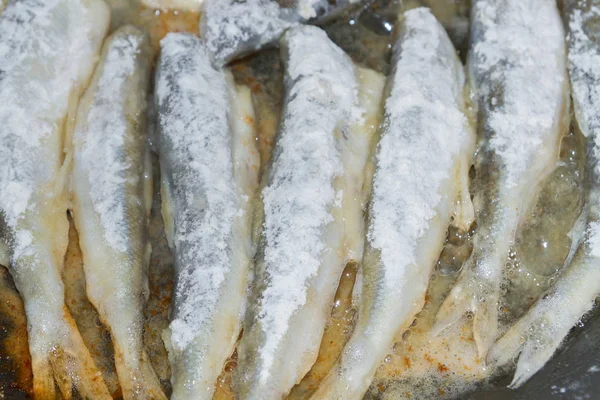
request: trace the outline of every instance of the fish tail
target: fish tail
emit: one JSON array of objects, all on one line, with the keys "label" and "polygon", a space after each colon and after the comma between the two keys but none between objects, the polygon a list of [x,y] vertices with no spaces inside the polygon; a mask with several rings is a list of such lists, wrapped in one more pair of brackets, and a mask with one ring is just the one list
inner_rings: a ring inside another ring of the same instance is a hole
[{"label": "fish tail", "polygon": [[72,398],[72,392],[75,388],[82,399],[104,399],[108,400],[112,398],[105,384],[102,374],[96,366],[82,338],[70,313],[65,309],[60,328],[60,340],[56,343],[51,344],[43,343],[45,336],[42,332],[30,331],[30,339],[32,351],[32,366],[34,378],[33,387],[33,398],[38,399],[56,399],[56,386],[61,393],[62,398],[68,400]]},{"label": "fish tail", "polygon": [[161,387],[160,381],[150,361],[150,359],[146,351],[142,349],[139,353],[139,359],[132,362],[124,356],[123,352],[119,349],[115,347],[115,364],[123,395],[124,400],[166,400],[167,398]]}]

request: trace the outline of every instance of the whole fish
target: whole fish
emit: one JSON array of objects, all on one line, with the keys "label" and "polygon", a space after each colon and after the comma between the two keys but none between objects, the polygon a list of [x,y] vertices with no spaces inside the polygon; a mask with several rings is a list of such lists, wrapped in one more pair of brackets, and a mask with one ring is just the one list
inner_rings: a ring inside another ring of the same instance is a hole
[{"label": "whole fish", "polygon": [[317,24],[332,18],[354,6],[358,6],[366,0],[341,0],[333,2],[329,0],[293,0],[291,6],[284,7],[279,4],[285,0],[247,0],[242,2],[235,0],[205,0],[202,9],[202,16],[200,24],[201,35],[216,65],[222,65],[232,60],[255,52],[266,46],[276,44],[287,29],[304,24]]},{"label": "whole fish", "polygon": [[[281,399],[302,379],[317,358],[320,343],[342,272],[348,261],[362,259],[363,239],[364,173],[374,128],[366,125],[365,108],[377,114],[379,107],[361,103],[361,99],[379,104],[383,78],[373,71],[362,70],[362,89],[359,82],[361,74],[346,54],[328,39],[325,32],[316,27],[300,26],[288,31],[281,40],[282,57],[285,65],[285,96],[283,113],[272,162],[264,176],[261,207],[264,218],[257,256],[256,273],[242,338],[238,347],[238,370],[234,378],[239,399]],[[377,95],[361,95],[371,90],[380,91]]]},{"label": "whole fish", "polygon": [[163,212],[168,239],[175,256],[175,284],[171,324],[163,335],[172,369],[173,399],[212,399],[218,377],[227,358],[233,353],[241,328],[254,248],[251,235],[252,203],[258,184],[259,157],[255,145],[254,117],[250,90],[246,87],[236,86],[230,73],[212,66],[207,52],[199,38],[186,34],[169,34],[161,42],[161,52],[156,75],[155,98],[158,115],[158,143],[161,163]]},{"label": "whole fish", "polygon": [[143,345],[144,300],[148,295],[147,271],[150,253],[148,238],[148,219],[151,202],[151,175],[145,118],[152,56],[148,39],[142,31],[126,25],[106,40],[91,83],[80,102],[73,139],[74,146],[72,182],[74,218],[82,251],[88,298],[97,309],[101,319],[110,332],[115,351],[115,364],[124,399],[166,399]]},{"label": "whole fish", "polygon": [[583,236],[572,262],[558,279],[555,285],[531,307],[529,311],[489,350],[488,362],[495,364],[504,364],[518,357],[515,374],[510,387],[518,387],[544,366],[561,344],[573,326],[580,320],[582,316],[593,308],[595,300],[600,293],[600,28],[597,23],[600,17],[600,0],[565,0],[568,32],[568,61],[576,121],[587,142],[587,201],[582,218],[585,227]]},{"label": "whole fish", "polygon": [[558,11],[554,0],[475,0],[472,11],[471,44],[468,62],[469,81],[478,107],[478,127],[481,139],[475,162],[474,198],[478,231],[474,239],[474,251],[464,266],[457,282],[439,310],[433,332],[439,332],[459,319],[467,312],[473,313],[473,332],[479,354],[483,357],[496,338],[498,321],[498,304],[503,268],[508,259],[509,250],[514,241],[516,229],[535,201],[541,183],[552,170],[558,157],[559,140],[568,127],[568,83],[563,29]]},{"label": "whole fish", "polygon": [[446,231],[453,215],[458,210],[456,224],[469,227],[473,214],[468,189],[468,174],[475,142],[474,132],[465,114],[464,89],[465,79],[463,67],[448,36],[429,9],[417,8],[405,12],[400,19],[400,30],[393,49],[392,71],[388,79],[384,121],[376,155],[372,197],[369,210],[369,224],[363,268],[363,285],[356,326],[338,361],[312,398],[317,399],[361,399],[368,388],[377,369],[399,335],[411,325],[415,315],[422,309],[430,276],[443,245]]},{"label": "whole fish", "polygon": [[64,302],[64,289],[61,274],[68,238],[69,223],[67,219],[68,199],[65,183],[70,159],[65,131],[69,129],[80,94],[91,76],[103,40],[108,29],[109,11],[103,0],[10,0],[0,17],[0,160],[0,253],[0,260],[6,263],[24,303],[28,324],[28,335],[33,374],[33,394],[36,399],[56,399],[55,384],[65,398],[70,400],[73,385],[83,398],[110,399],[101,374],[97,369]]},{"label": "whole fish", "polygon": [[170,9],[188,11],[199,11],[204,1],[205,0],[141,0],[142,4],[148,7],[154,8],[165,9]]}]

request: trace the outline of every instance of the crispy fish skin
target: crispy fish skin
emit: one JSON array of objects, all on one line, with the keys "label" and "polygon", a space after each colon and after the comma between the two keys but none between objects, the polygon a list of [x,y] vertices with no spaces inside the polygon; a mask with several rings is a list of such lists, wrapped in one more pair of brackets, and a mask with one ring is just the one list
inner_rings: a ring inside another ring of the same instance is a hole
[{"label": "crispy fish skin", "polygon": [[469,81],[478,107],[478,124],[481,140],[475,161],[474,203],[477,214],[478,232],[474,239],[474,251],[463,267],[461,275],[439,310],[433,332],[439,332],[459,319],[467,312],[473,312],[473,331],[479,354],[483,357],[496,338],[498,321],[498,304],[503,268],[522,216],[527,214],[539,191],[540,184],[552,170],[558,157],[559,140],[568,127],[569,94],[563,28],[555,2],[551,0],[476,0],[472,9],[471,43],[468,64]]},{"label": "crispy fish skin", "polygon": [[70,156],[65,157],[65,132],[82,90],[89,80],[108,26],[110,12],[102,0],[24,0],[8,2],[0,18],[0,136],[0,216],[0,238],[7,253],[4,257],[24,303],[28,321],[28,334],[34,379],[33,396],[39,399],[56,399],[55,384],[59,388],[63,397],[69,399],[74,385],[83,398],[110,398],[107,388],[89,353],[65,304],[61,271],[68,240],[67,199],[65,182]]},{"label": "crispy fish skin", "polygon": [[[413,321],[414,317],[422,308],[430,275],[444,242],[445,233],[468,178],[470,160],[474,149],[475,135],[466,116],[463,97],[465,78],[462,65],[445,31],[427,8],[417,8],[404,13],[394,48],[391,73],[388,79],[384,121],[376,155],[372,197],[369,209],[369,227],[363,264],[363,282],[357,324],[339,359],[312,398],[317,399],[361,399],[368,388],[376,371],[397,338]],[[472,213],[462,213],[461,218],[472,219]]]},{"label": "crispy fish skin", "polygon": [[362,255],[362,241],[356,239],[361,233],[362,208],[354,200],[362,198],[363,169],[367,158],[366,154],[357,157],[355,166],[349,167],[351,154],[361,155],[361,150],[368,152],[370,132],[364,128],[364,110],[359,101],[359,72],[345,53],[331,42],[323,31],[316,27],[302,26],[289,30],[281,40],[281,54],[286,66],[284,109],[271,165],[263,177],[260,207],[264,216],[256,260],[255,277],[241,341],[238,347],[238,368],[233,381],[240,399],[279,399],[285,397],[291,389],[308,371],[316,359],[327,319],[331,312],[333,298],[346,262]]},{"label": "crispy fish skin", "polygon": [[333,18],[351,7],[360,5],[365,0],[341,0],[333,2],[326,0],[295,0],[290,7],[283,7],[276,0],[249,0],[242,2],[235,0],[205,0],[202,9],[202,17],[200,25],[201,34],[211,54],[213,61],[216,65],[222,65],[236,59],[250,54],[259,50],[264,47],[276,44],[287,29],[303,24],[317,24]]},{"label": "crispy fish skin", "polygon": [[600,53],[600,30],[597,22],[600,17],[600,2],[596,0],[566,0],[565,5],[568,34],[569,69],[576,121],[587,142],[586,190],[587,200],[582,216],[585,226],[583,237],[571,263],[558,279],[555,285],[533,305],[527,313],[500,338],[490,350],[487,359],[492,364],[505,364],[518,357],[516,371],[510,387],[519,387],[544,366],[560,346],[572,327],[589,311],[593,308],[595,300],[600,293]]},{"label": "crispy fish skin", "polygon": [[124,26],[106,40],[91,83],[80,102],[74,134],[72,183],[73,213],[82,251],[88,297],[99,313],[102,321],[110,331],[115,351],[115,363],[124,399],[166,399],[143,345],[143,312],[144,300],[147,296],[147,271],[150,252],[147,229],[151,198],[151,177],[145,118],[152,57],[149,42],[145,34],[133,26]]},{"label": "crispy fish skin", "polygon": [[169,34],[161,43],[161,52],[156,75],[155,98],[158,115],[158,141],[161,165],[163,212],[169,242],[174,250],[176,280],[171,324],[163,335],[172,368],[173,399],[212,399],[217,379],[227,358],[233,353],[241,328],[254,250],[251,231],[252,212],[250,207],[257,187],[258,155],[255,145],[254,118],[249,88],[235,86],[231,74],[212,66],[207,51],[198,37],[185,34]]}]

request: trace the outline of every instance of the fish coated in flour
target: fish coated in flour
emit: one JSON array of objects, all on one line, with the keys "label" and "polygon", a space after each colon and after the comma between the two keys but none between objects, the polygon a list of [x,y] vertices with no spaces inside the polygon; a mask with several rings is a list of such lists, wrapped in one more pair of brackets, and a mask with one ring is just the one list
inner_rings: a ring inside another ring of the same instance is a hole
[{"label": "fish coated in flour", "polygon": [[290,6],[284,7],[274,0],[249,0],[241,2],[236,0],[205,0],[202,9],[202,17],[200,25],[201,33],[215,64],[220,65],[259,50],[263,47],[276,44],[287,29],[303,24],[312,23],[319,23],[332,18],[351,7],[360,5],[365,0],[341,0],[333,2],[326,0],[294,0]]},{"label": "fish coated in flour", "polygon": [[320,343],[342,272],[348,261],[362,260],[363,242],[364,172],[374,128],[365,126],[365,120],[374,120],[366,112],[378,114],[383,78],[375,72],[356,68],[348,56],[329,39],[324,31],[312,26],[300,26],[289,30],[281,40],[281,52],[285,67],[285,90],[284,109],[271,164],[263,178],[261,204],[264,217],[256,260],[256,273],[242,338],[238,347],[238,364],[234,384],[240,399],[281,399],[302,379],[317,358]]},{"label": "fish coated in flour", "polygon": [[100,318],[110,332],[115,351],[115,364],[124,399],[166,399],[143,345],[144,300],[148,295],[147,271],[150,253],[148,238],[148,219],[151,202],[151,175],[145,116],[152,58],[148,39],[144,33],[131,26],[125,26],[114,33],[105,41],[100,60],[89,86],[80,102],[73,138],[73,170],[72,177],[73,213],[82,252],[88,298],[99,312]]},{"label": "fish coated in flour", "polygon": [[510,328],[489,351],[488,362],[495,365],[508,363],[518,357],[516,371],[510,387],[518,387],[544,366],[561,344],[573,326],[594,306],[595,300],[600,293],[600,46],[600,30],[597,22],[600,18],[600,2],[596,0],[565,0],[565,5],[568,34],[568,62],[576,122],[587,141],[586,191],[587,200],[582,217],[584,224],[583,235],[571,263],[558,278],[555,285],[536,302],[525,315]]},{"label": "fish coated in flour", "polygon": [[254,250],[251,228],[253,200],[258,184],[259,157],[255,146],[254,113],[248,87],[235,85],[230,72],[213,67],[204,44],[194,35],[171,33],[161,41],[161,53],[156,73],[155,99],[158,116],[158,141],[162,180],[163,217],[169,243],[175,255],[175,285],[171,323],[163,335],[172,369],[173,399],[212,399],[218,377],[227,358],[232,354],[240,332],[244,312]]},{"label": "fish coated in flour", "polygon": [[427,8],[415,8],[401,15],[399,34],[393,49],[392,71],[388,79],[384,121],[376,155],[372,197],[369,209],[369,221],[363,269],[363,283],[356,326],[339,359],[312,398],[317,399],[362,399],[377,369],[397,339],[411,324],[423,306],[430,276],[443,245],[446,231],[453,215],[457,224],[467,228],[474,217],[468,189],[468,174],[475,142],[474,132],[465,113],[464,89],[465,79],[463,67],[446,32]]},{"label": "fish coated in flour", "polygon": [[64,398],[71,399],[73,385],[84,399],[110,399],[101,374],[96,367],[64,302],[64,288],[61,276],[63,261],[68,242],[68,198],[65,184],[70,160],[68,135],[79,97],[91,75],[108,28],[110,10],[101,0],[10,0],[0,16],[0,143],[0,250],[0,260],[6,263],[24,303],[28,324],[28,335],[33,375],[33,396],[38,399],[56,399],[56,385]]},{"label": "fish coated in flour", "polygon": [[535,200],[543,181],[553,169],[558,158],[559,142],[569,125],[569,93],[563,28],[555,0],[476,0],[473,5],[471,20],[471,43],[468,64],[469,81],[478,110],[479,147],[475,161],[474,198],[478,231],[474,238],[474,251],[464,265],[458,280],[439,310],[433,332],[439,332],[459,319],[467,312],[473,313],[473,332],[479,355],[483,357],[496,338],[498,322],[498,305],[503,268],[508,259],[509,250],[514,241],[516,230]]}]

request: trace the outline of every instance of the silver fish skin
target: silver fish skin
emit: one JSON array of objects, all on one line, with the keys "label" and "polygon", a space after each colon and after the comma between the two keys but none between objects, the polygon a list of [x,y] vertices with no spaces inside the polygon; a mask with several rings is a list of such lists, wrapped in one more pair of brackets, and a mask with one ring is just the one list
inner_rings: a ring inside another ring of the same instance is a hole
[{"label": "silver fish skin", "polygon": [[250,90],[245,86],[236,87],[229,72],[212,66],[206,49],[198,37],[187,34],[169,34],[161,42],[161,52],[156,72],[155,99],[158,116],[158,141],[162,181],[162,210],[169,242],[175,254],[175,285],[170,326],[163,335],[172,369],[173,399],[212,399],[218,377],[227,358],[233,353],[241,328],[254,251],[252,239],[252,204],[258,184],[259,159],[255,144],[254,118]]},{"label": "silver fish skin", "polygon": [[469,81],[478,110],[479,147],[475,161],[474,198],[478,231],[474,239],[474,251],[464,265],[458,280],[438,312],[433,332],[438,333],[461,318],[467,312],[473,312],[473,332],[479,355],[483,357],[496,338],[498,325],[498,305],[503,268],[522,217],[530,210],[539,192],[540,184],[552,170],[558,157],[560,139],[569,127],[569,94],[563,26],[554,0],[475,0],[472,11],[471,41],[468,63]]},{"label": "silver fish skin", "polygon": [[342,272],[348,260],[361,261],[363,248],[364,171],[375,127],[366,127],[366,122],[377,118],[384,78],[375,72],[356,68],[348,56],[329,39],[323,30],[311,26],[299,26],[288,31],[281,40],[281,55],[285,65],[285,104],[272,161],[263,178],[260,208],[264,217],[261,227],[254,282],[244,325],[244,332],[238,347],[238,367],[233,380],[239,399],[279,399],[286,396],[308,371],[316,359],[325,326]]},{"label": "silver fish skin", "polygon": [[465,113],[464,89],[465,81],[464,69],[446,32],[428,8],[415,8],[401,15],[398,36],[394,45],[391,74],[388,78],[384,120],[380,139],[376,152],[373,190],[369,211],[368,230],[363,268],[363,283],[356,326],[338,361],[313,395],[312,399],[362,399],[377,369],[400,334],[407,329],[423,306],[429,279],[444,242],[446,230],[457,210],[457,223],[468,226],[474,216],[468,193],[468,173],[475,144],[475,133]]},{"label": "silver fish skin", "polygon": [[24,303],[28,324],[28,336],[33,372],[33,397],[40,399],[55,399],[57,386],[64,398],[71,398],[73,386],[83,398],[111,399],[101,374],[96,367],[64,302],[64,287],[61,278],[64,257],[68,242],[68,199],[66,184],[70,163],[69,143],[67,136],[79,97],[90,78],[109,24],[109,10],[102,0],[10,0],[0,17],[0,193],[0,260],[6,263]]},{"label": "silver fish skin", "polygon": [[351,7],[360,5],[365,0],[341,0],[333,3],[327,0],[295,0],[290,7],[282,7],[276,0],[249,0],[242,2],[235,0],[205,0],[202,9],[202,18],[200,24],[201,36],[205,42],[215,64],[222,65],[239,58],[257,51],[264,47],[276,44],[287,29],[304,24],[317,24],[332,18]]},{"label": "silver fish skin", "polygon": [[493,365],[505,364],[518,358],[515,375],[510,386],[514,388],[519,387],[544,366],[557,350],[573,326],[589,311],[594,307],[595,300],[600,293],[600,41],[600,30],[597,22],[600,17],[600,0],[566,0],[565,5],[568,34],[568,62],[576,122],[588,142],[586,179],[587,202],[583,212],[584,234],[571,263],[558,278],[556,284],[533,305],[528,312],[501,337],[490,350],[487,359]]},{"label": "silver fish skin", "polygon": [[115,364],[124,399],[166,399],[143,345],[144,300],[148,295],[147,271],[150,253],[148,238],[148,220],[151,203],[151,175],[145,116],[152,58],[149,40],[143,32],[133,26],[125,26],[114,33],[105,41],[100,60],[90,84],[80,102],[73,138],[73,164],[72,181],[73,213],[83,257],[88,297],[99,313],[101,320],[110,332],[115,351]]}]

